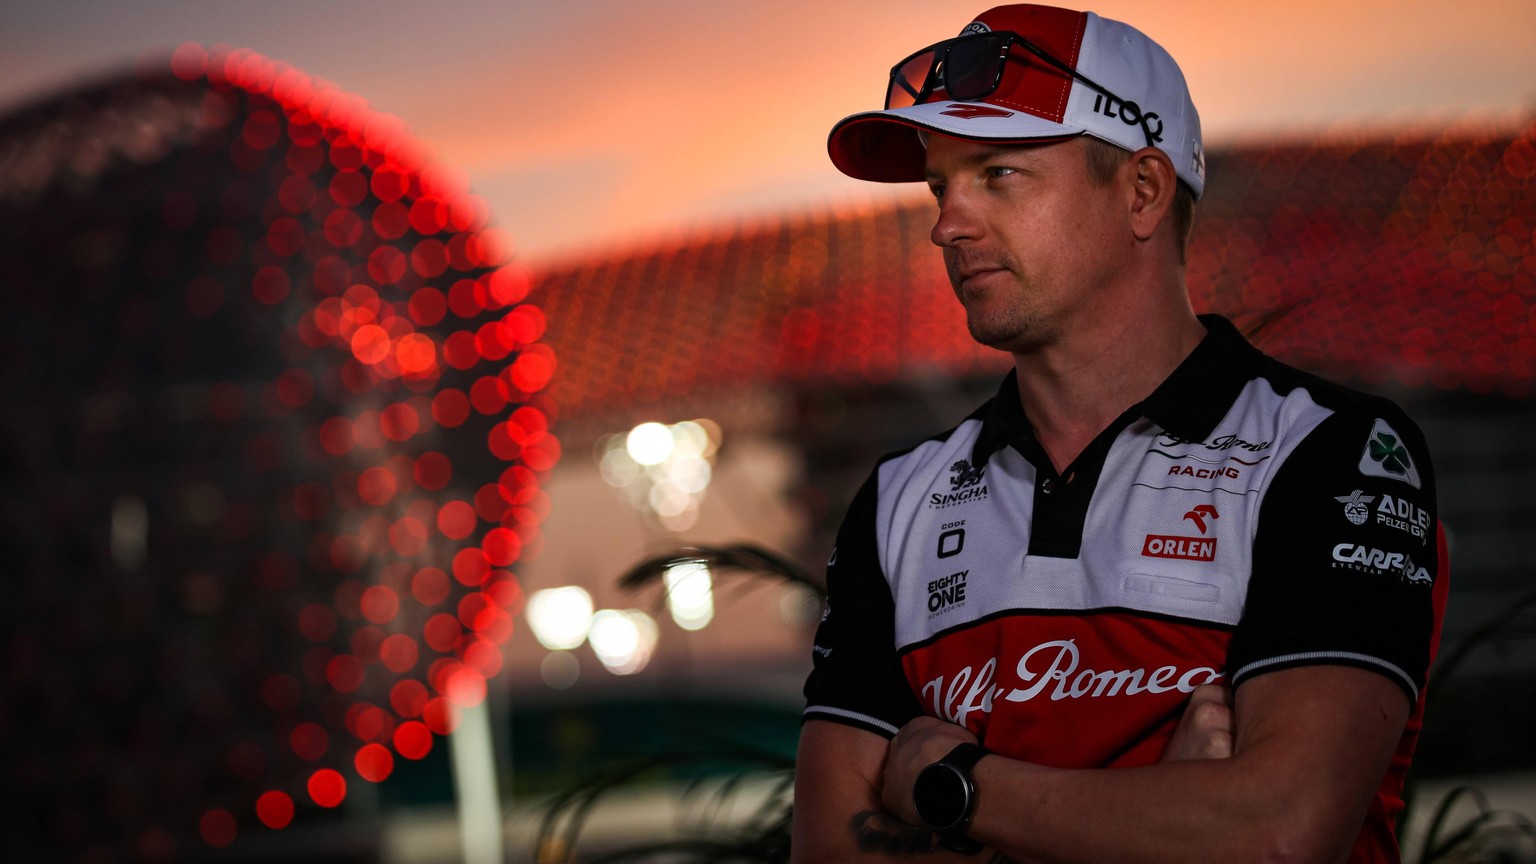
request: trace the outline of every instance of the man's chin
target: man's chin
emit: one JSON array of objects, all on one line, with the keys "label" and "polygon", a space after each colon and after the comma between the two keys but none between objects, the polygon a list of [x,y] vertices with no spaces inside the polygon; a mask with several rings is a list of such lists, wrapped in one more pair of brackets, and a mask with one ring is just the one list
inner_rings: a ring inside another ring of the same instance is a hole
[{"label": "man's chin", "polygon": [[968,321],[968,329],[972,339],[980,345],[997,350],[1012,353],[1028,353],[1040,347],[1041,343],[1037,333],[1028,328],[988,326]]}]

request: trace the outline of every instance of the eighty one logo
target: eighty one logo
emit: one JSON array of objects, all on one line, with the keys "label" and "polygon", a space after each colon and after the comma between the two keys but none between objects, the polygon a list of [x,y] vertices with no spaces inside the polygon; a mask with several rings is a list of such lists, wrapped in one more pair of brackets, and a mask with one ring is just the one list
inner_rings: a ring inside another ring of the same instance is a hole
[{"label": "eighty one logo", "polygon": [[922,686],[922,695],[930,700],[933,715],[964,726],[969,714],[976,712],[990,713],[998,696],[1008,702],[1023,703],[1041,697],[1056,700],[1158,694],[1176,691],[1190,694],[1197,686],[1219,680],[1223,674],[1210,666],[1198,666],[1183,671],[1170,664],[1149,671],[1143,668],[1121,670],[1081,668],[1081,655],[1075,640],[1045,641],[1023,653],[1013,668],[1017,686],[1004,686],[995,681],[999,659],[990,657],[977,671],[970,664],[948,676],[938,675]]},{"label": "eighty one logo", "polygon": [[1427,569],[1415,565],[1411,557],[1404,553],[1387,551],[1349,543],[1340,543],[1333,548],[1334,566],[1380,575],[1398,575],[1410,582],[1427,584],[1433,581]]},{"label": "eighty one logo", "polygon": [[969,570],[957,572],[941,578],[929,581],[927,585],[928,595],[927,606],[931,617],[965,603],[966,597],[966,583]]}]

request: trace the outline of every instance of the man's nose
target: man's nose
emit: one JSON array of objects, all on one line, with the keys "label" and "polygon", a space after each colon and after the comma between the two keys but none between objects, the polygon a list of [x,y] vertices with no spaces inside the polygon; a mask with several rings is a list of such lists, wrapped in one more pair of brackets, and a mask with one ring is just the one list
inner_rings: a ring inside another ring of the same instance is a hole
[{"label": "man's nose", "polygon": [[931,240],[937,247],[951,248],[961,241],[977,239],[980,233],[980,224],[976,216],[973,204],[964,195],[948,191],[939,205],[939,212],[931,233]]}]

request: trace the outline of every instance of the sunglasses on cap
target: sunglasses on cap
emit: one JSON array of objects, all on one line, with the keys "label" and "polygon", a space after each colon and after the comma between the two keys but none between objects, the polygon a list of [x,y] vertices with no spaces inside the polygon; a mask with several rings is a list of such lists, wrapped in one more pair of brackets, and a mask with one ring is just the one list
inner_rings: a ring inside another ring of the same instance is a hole
[{"label": "sunglasses on cap", "polygon": [[918,51],[891,68],[884,109],[902,108],[924,103],[941,91],[945,99],[957,101],[978,101],[995,92],[1002,80],[1006,64],[1009,59],[1025,62],[1024,58],[1012,55],[1012,46],[1018,45],[1044,62],[1119,104],[1119,116],[1130,125],[1140,125],[1149,147],[1162,140],[1161,123],[1155,132],[1148,120],[1157,116],[1144,114],[1137,103],[1123,99],[1075,70],[1016,32],[994,31],[945,40]]}]

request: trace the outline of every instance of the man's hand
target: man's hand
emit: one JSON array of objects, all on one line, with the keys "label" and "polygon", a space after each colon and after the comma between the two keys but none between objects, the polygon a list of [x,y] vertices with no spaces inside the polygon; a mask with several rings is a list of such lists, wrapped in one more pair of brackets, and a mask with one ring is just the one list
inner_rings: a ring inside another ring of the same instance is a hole
[{"label": "man's hand", "polygon": [[1219,684],[1205,684],[1195,689],[1160,761],[1164,763],[1197,759],[1217,759],[1230,758],[1233,753],[1233,727],[1232,696],[1230,688]]},{"label": "man's hand", "polygon": [[884,773],[882,801],[889,812],[910,825],[923,825],[915,809],[913,790],[917,775],[929,765],[940,760],[961,743],[977,743],[975,736],[963,727],[927,716],[922,716],[909,721],[890,742]]}]

